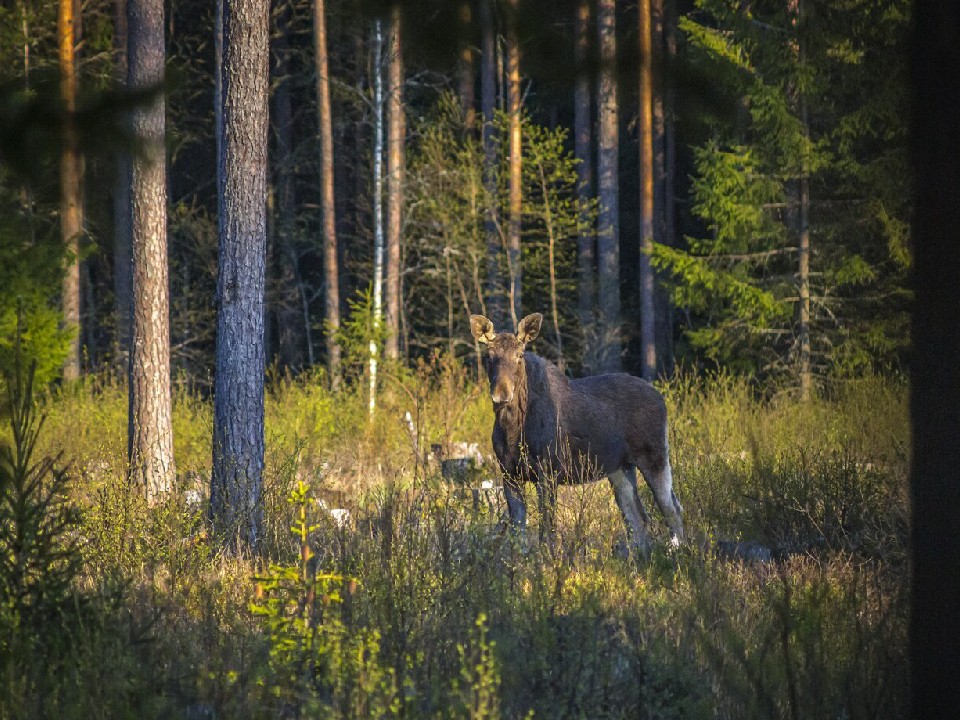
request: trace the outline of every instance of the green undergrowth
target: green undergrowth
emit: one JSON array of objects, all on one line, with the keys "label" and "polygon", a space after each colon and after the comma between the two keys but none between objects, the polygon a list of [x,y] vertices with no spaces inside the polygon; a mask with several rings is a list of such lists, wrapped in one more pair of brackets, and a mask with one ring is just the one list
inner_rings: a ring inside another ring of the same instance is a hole
[{"label": "green undergrowth", "polygon": [[[677,493],[684,506],[689,541],[673,550],[647,490],[656,541],[649,559],[622,556],[623,524],[606,483],[560,489],[556,542],[538,544],[535,494],[528,491],[531,528],[524,536],[503,529],[499,501],[476,503],[471,487],[494,472],[485,464],[465,486],[445,482],[428,450],[475,442],[488,455],[492,414],[483,389],[460,364],[439,358],[410,370],[387,369],[372,420],[362,391],[329,392],[322,375],[272,380],[266,406],[265,534],[258,556],[225,557],[207,536],[205,496],[210,464],[210,403],[199,395],[178,390],[174,410],[179,487],[152,508],[125,481],[126,388],[111,378],[96,378],[38,401],[45,418],[34,458],[58,457],[46,482],[64,493],[74,511],[61,534],[79,562],[50,576],[61,594],[40,624],[19,604],[1,614],[0,717],[371,718],[589,718],[898,717],[906,715],[907,519],[908,416],[906,384],[889,376],[837,381],[824,396],[804,403],[788,396],[760,397],[746,381],[730,377],[680,378],[665,385]],[[742,548],[763,548],[770,561],[746,561]],[[340,526],[326,508],[349,508],[350,521]],[[6,415],[0,443],[12,443]]]}]

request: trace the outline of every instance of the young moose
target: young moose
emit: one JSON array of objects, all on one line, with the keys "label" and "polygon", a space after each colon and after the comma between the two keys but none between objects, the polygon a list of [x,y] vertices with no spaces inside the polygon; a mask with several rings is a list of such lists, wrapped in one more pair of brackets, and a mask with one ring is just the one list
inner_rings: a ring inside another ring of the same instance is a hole
[{"label": "young moose", "polygon": [[665,403],[661,395],[646,381],[623,373],[609,374],[569,380],[556,367],[524,348],[539,334],[543,316],[537,312],[522,319],[517,334],[495,332],[491,321],[480,315],[471,316],[471,332],[478,342],[486,346],[484,359],[495,415],[492,443],[505,477],[505,492],[511,523],[521,527],[525,525],[526,509],[521,490],[523,481],[535,482],[541,509],[541,538],[554,530],[556,483],[573,484],[608,477],[632,544],[646,551],[648,546],[646,527],[649,519],[637,492],[636,467],[642,472],[670,529],[675,543],[683,538],[682,508],[672,489],[672,474],[669,460]]}]

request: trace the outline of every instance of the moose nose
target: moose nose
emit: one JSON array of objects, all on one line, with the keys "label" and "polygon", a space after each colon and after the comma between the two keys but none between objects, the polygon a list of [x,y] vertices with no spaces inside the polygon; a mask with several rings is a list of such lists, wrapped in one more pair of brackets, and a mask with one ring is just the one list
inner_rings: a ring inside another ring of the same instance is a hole
[{"label": "moose nose", "polygon": [[503,388],[496,388],[491,391],[491,398],[493,403],[498,404],[508,402],[512,400],[512,392]]}]

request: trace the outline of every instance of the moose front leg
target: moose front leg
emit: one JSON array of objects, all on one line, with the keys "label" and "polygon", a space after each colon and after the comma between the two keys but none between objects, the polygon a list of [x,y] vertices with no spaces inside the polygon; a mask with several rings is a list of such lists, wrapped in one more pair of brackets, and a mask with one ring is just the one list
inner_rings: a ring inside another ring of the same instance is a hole
[{"label": "moose front leg", "polygon": [[508,478],[504,482],[504,494],[506,499],[510,521],[513,526],[518,529],[525,529],[526,519],[526,507],[520,483],[514,479]]}]

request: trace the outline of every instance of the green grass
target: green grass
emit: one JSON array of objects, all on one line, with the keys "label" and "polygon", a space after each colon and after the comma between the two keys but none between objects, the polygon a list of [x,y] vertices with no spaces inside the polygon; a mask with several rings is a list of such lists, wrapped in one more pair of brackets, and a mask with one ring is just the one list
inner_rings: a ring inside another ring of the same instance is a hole
[{"label": "green grass", "polygon": [[[679,379],[662,388],[668,400],[677,492],[686,510],[689,543],[673,551],[655,511],[657,545],[648,561],[622,560],[613,550],[624,531],[607,483],[560,490],[559,539],[554,549],[537,546],[535,526],[524,539],[497,529],[498,516],[475,511],[469,492],[441,481],[437,468],[416,455],[403,415],[409,410],[419,430],[420,446],[478,441],[488,454],[492,414],[483,390],[456,364],[439,358],[412,370],[387,372],[374,419],[367,418],[365,397],[350,391],[333,398],[319,377],[274,381],[267,399],[266,538],[263,557],[224,558],[207,538],[203,508],[187,507],[184,491],[206,488],[210,464],[211,405],[188,392],[175,397],[175,443],[181,485],[166,503],[149,509],[124,480],[126,393],[120,382],[95,379],[46,399],[42,452],[65,451],[74,477],[71,494],[83,517],[71,533],[81,542],[83,563],[70,604],[0,668],[0,717],[435,717],[742,718],[897,717],[906,715],[907,529],[908,420],[906,384],[895,378],[873,377],[835,383],[828,397],[801,404],[788,396],[758,399],[747,382],[729,377]],[[717,543],[723,540],[760,543],[774,550],[773,563],[746,563],[717,556]],[[338,529],[313,500],[319,496],[352,509],[354,524]],[[531,488],[531,525],[539,521]]]}]

